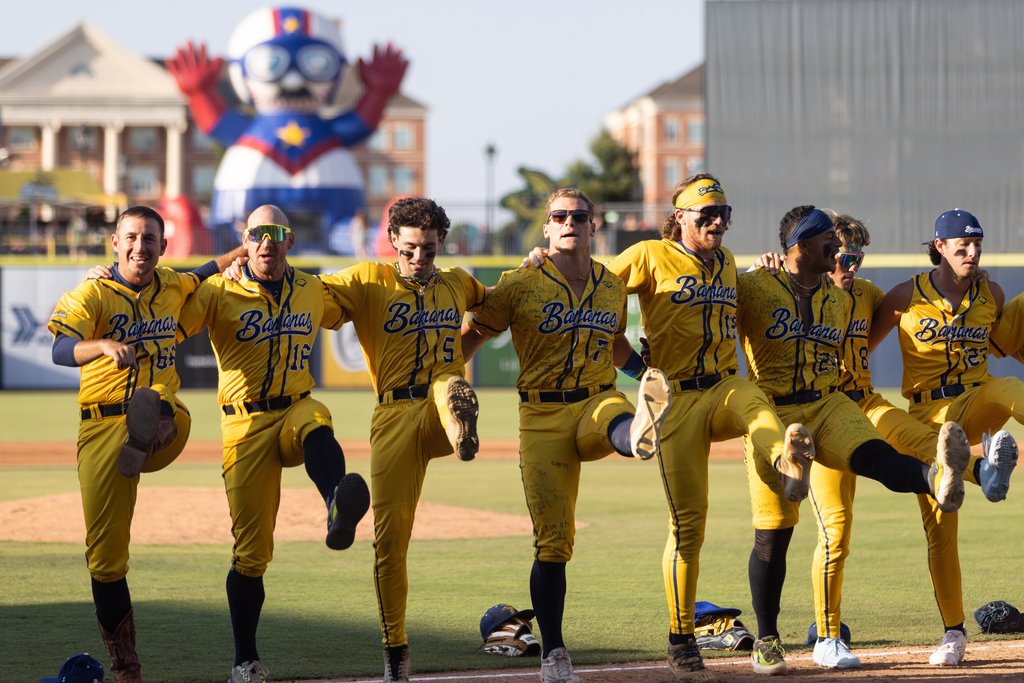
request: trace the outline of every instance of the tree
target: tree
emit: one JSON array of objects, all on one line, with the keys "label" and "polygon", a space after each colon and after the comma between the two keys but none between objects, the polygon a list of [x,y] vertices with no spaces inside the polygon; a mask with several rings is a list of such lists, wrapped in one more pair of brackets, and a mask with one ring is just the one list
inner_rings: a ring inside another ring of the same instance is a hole
[{"label": "tree", "polygon": [[582,190],[596,203],[635,201],[639,199],[640,185],[633,153],[616,141],[606,129],[602,129],[598,135],[591,141],[590,152],[599,164],[596,168],[586,161],[581,159],[572,163],[566,174],[566,181]]}]

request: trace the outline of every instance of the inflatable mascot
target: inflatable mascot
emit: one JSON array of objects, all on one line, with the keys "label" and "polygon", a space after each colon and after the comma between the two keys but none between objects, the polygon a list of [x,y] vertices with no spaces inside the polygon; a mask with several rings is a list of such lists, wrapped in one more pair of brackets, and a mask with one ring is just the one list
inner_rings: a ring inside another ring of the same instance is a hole
[{"label": "inflatable mascot", "polygon": [[[300,8],[263,8],[247,16],[233,31],[228,47],[230,81],[238,95],[255,113],[229,108],[218,92],[223,65],[222,58],[209,58],[205,45],[186,44],[165,64],[185,96],[198,128],[227,148],[215,177],[210,222],[219,250],[237,244],[236,226],[257,206],[272,202],[292,215],[294,225],[318,217],[314,240],[338,253],[355,253],[347,230],[352,217],[365,208],[362,176],[349,148],[368,137],[377,128],[390,97],[398,91],[408,65],[398,48],[375,46],[371,62],[358,61],[358,73],[365,89],[354,109],[336,115],[331,111],[347,65],[338,27],[332,20]],[[314,248],[309,240],[299,240],[297,248]]]}]

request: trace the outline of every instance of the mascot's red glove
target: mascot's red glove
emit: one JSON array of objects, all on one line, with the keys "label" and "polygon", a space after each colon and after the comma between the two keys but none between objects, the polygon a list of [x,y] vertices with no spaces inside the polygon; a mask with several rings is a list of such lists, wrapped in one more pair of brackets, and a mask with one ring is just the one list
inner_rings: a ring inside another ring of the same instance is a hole
[{"label": "mascot's red glove", "polygon": [[188,97],[190,110],[199,128],[205,133],[209,133],[227,110],[227,106],[217,91],[223,67],[223,59],[219,57],[209,59],[205,44],[197,46],[191,41],[184,46],[178,49],[174,57],[165,61],[165,65],[175,80],[180,91]]},{"label": "mascot's red glove", "polygon": [[366,89],[364,94],[355,108],[356,113],[369,128],[376,129],[382,117],[385,108],[391,96],[398,91],[408,66],[408,61],[403,57],[400,49],[389,44],[384,47],[375,46],[372,61],[368,63],[360,58],[358,62],[359,75]]}]

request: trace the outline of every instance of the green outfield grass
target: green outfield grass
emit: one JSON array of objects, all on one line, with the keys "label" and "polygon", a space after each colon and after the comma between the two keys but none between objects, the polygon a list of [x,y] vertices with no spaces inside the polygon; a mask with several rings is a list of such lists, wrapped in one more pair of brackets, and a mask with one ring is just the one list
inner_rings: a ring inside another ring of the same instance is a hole
[{"label": "green outfield grass", "polygon": [[[576,555],[569,565],[565,636],[575,662],[596,663],[663,658],[668,625],[661,578],[661,556],[667,534],[667,514],[656,464],[613,457],[584,465],[577,516],[588,524],[577,533]],[[348,676],[380,677],[382,667],[372,579],[372,546],[363,541],[338,554],[315,542],[279,542],[266,579],[267,597],[259,632],[262,656],[276,680]],[[413,542],[410,551],[409,629],[415,672],[507,666],[538,667],[537,659],[520,661],[480,654],[478,622],[485,609],[501,601],[528,608],[532,542],[528,536]],[[233,652],[224,589],[230,545],[133,546],[130,580],[136,611],[140,651],[147,681],[212,681],[226,678]],[[889,493],[870,480],[859,481],[852,556],[847,566],[843,619],[852,628],[855,645],[936,644],[943,633],[926,570],[925,542],[915,498]],[[2,680],[31,681],[56,672],[64,657],[86,650],[107,661],[96,627],[81,544],[0,542],[0,626],[5,652]],[[1024,562],[1019,523],[1024,513],[1024,495],[993,506],[972,486],[959,523],[966,610],[998,598],[1019,604],[1019,569]],[[755,627],[745,572],[752,538],[746,480],[742,462],[711,463],[711,509],[704,548],[698,599],[741,608],[749,626]],[[526,514],[516,461],[479,459],[468,464],[449,457],[430,463],[422,499],[467,509]],[[0,403],[6,414],[4,440],[74,438],[74,397],[67,393],[1,392]],[[797,650],[812,618],[809,567],[816,531],[806,503],[790,552],[781,626],[785,646]],[[0,499],[13,500],[78,489],[73,466],[0,468]],[[218,465],[182,463],[143,478],[143,487],[221,486]],[[484,439],[515,437],[514,394],[484,391],[481,395]],[[371,409],[364,392],[317,392],[333,411],[341,430],[364,434]],[[216,438],[216,416],[210,392],[185,392],[200,438]],[[285,487],[310,487],[300,467],[285,471]],[[369,462],[355,459],[349,468],[368,476]],[[968,615],[970,638],[982,638]]]}]

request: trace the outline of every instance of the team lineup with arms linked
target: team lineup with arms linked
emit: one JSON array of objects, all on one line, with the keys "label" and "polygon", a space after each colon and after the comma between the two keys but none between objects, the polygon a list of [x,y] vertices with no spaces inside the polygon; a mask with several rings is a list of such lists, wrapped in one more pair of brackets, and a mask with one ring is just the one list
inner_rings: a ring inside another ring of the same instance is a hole
[{"label": "team lineup with arms linked", "polygon": [[[176,395],[175,343],[208,328],[218,366],[224,481],[235,539],[226,585],[235,652],[229,681],[269,680],[255,641],[280,500],[282,468],[303,465],[324,501],[327,546],[338,551],[352,545],[357,524],[373,507],[373,576],[386,682],[411,680],[412,661],[405,620],[410,588],[406,555],[429,460],[451,454],[470,462],[480,450],[477,395],[465,378],[467,360],[488,340],[508,330],[519,361],[520,471],[534,538],[529,611],[498,605],[521,617],[514,636],[536,615],[540,647],[493,648],[487,651],[519,656],[539,650],[543,683],[581,682],[563,637],[568,564],[575,545],[575,514],[582,464],[614,454],[657,462],[670,521],[661,564],[669,625],[665,661],[676,680],[715,681],[700,652],[722,640],[697,636],[699,563],[709,511],[708,461],[712,443],[742,437],[753,524],[747,575],[758,635],[734,628],[756,674],[773,675],[789,672],[778,624],[789,548],[803,499],[809,498],[819,537],[811,565],[814,618],[808,637],[816,666],[859,668],[841,612],[843,573],[850,547],[857,476],[870,477],[894,493],[916,493],[928,543],[928,567],[943,629],[929,664],[950,667],[963,663],[967,646],[956,521],[969,481],[992,503],[1006,499],[1018,447],[1003,425],[1010,417],[1024,423],[1024,382],[988,374],[987,354],[1024,359],[1024,294],[1004,303],[1003,290],[980,269],[982,230],[977,218],[960,208],[940,214],[928,248],[935,268],[884,292],[858,275],[870,237],[862,221],[808,204],[792,208],[779,221],[780,254],[766,254],[744,274],[723,242],[734,212],[717,177],[703,172],[678,183],[659,239],[643,240],[603,264],[591,256],[595,204],[578,188],[559,188],[548,197],[543,229],[546,242],[489,289],[461,268],[434,265],[451,225],[443,208],[427,198],[401,198],[388,209],[387,228],[397,261],[359,263],[335,273],[312,276],[287,264],[296,237],[283,211],[264,205],[250,214],[238,249],[185,274],[156,266],[164,247],[162,220],[151,208],[133,207],[120,216],[112,240],[119,261],[90,270],[88,280],[63,296],[50,320],[54,363],[81,367],[79,473],[87,526],[86,546],[97,616],[117,682],[142,680],[128,586],[128,538],[140,473],[165,468],[184,448],[191,422]],[[370,427],[370,482],[347,470],[329,410],[314,398],[310,361],[318,327],[336,328],[351,321],[368,365],[376,405]],[[872,386],[869,354],[894,326],[898,328],[907,410],[889,404]],[[628,294],[638,297],[643,335],[639,353],[625,336]],[[616,388],[617,371],[641,381],[635,406]],[[747,377],[739,376],[738,345],[747,357]],[[484,642],[500,624],[488,622]],[[739,610],[715,607],[734,619]]]}]

